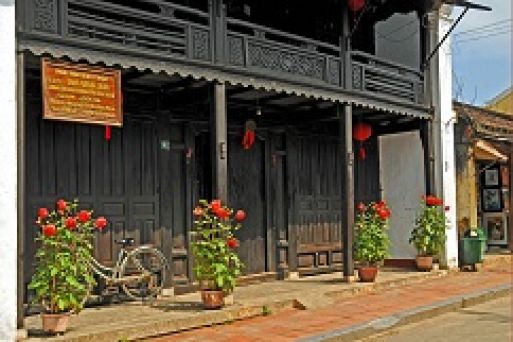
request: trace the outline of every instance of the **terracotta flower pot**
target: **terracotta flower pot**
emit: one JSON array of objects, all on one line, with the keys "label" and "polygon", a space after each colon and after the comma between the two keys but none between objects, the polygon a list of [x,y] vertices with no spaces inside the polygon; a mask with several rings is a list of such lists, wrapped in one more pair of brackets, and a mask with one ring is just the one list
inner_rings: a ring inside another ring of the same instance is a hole
[{"label": "terracotta flower pot", "polygon": [[359,278],[361,282],[374,282],[377,276],[378,270],[379,269],[375,266],[369,266],[365,267],[359,267],[358,272]]},{"label": "terracotta flower pot", "polygon": [[67,329],[69,321],[70,315],[69,313],[64,313],[60,314],[41,314],[42,319],[42,323],[43,331],[45,332],[54,334],[59,333],[64,333]]},{"label": "terracotta flower pot", "polygon": [[218,309],[224,306],[224,292],[221,290],[201,290],[201,295],[204,307],[207,309]]},{"label": "terracotta flower pot", "polygon": [[418,255],[416,258],[416,265],[418,270],[424,271],[428,271],[432,270],[433,266],[433,257],[431,256],[424,256]]}]

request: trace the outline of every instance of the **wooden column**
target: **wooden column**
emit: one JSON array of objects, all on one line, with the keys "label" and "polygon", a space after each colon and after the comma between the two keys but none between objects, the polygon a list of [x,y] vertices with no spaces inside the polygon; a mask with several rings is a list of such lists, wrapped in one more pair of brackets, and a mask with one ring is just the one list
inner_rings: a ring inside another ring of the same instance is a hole
[{"label": "wooden column", "polygon": [[513,142],[510,142],[510,149],[508,158],[509,174],[509,203],[508,224],[508,231],[509,239],[508,243],[510,251],[513,251]]},{"label": "wooden column", "polygon": [[216,63],[223,63],[225,60],[225,48],[226,26],[226,6],[223,0],[209,0],[209,7],[213,39],[210,40],[211,45],[212,57],[212,61]]},{"label": "wooden column", "polygon": [[25,267],[24,263],[25,227],[26,208],[25,207],[25,113],[25,57],[23,52],[17,52],[17,77],[17,87],[16,91],[17,103],[16,113],[17,155],[17,258],[17,316],[17,328],[20,329],[24,328],[24,304],[25,292],[24,275]]},{"label": "wooden column", "polygon": [[434,194],[434,158],[433,154],[432,133],[433,125],[431,121],[427,120],[423,120],[421,123],[421,128],[420,130],[422,143],[424,151],[424,160],[425,182],[425,190],[426,194]]},{"label": "wooden column", "polygon": [[211,107],[211,142],[212,164],[212,194],[213,198],[219,198],[224,202],[228,202],[228,155],[227,132],[227,118],[226,95],[226,89],[225,84],[215,83],[212,86],[210,99]]},{"label": "wooden column", "polygon": [[341,200],[342,206],[342,220],[343,252],[343,275],[345,281],[352,281],[354,276],[353,243],[354,219],[354,160],[352,134],[352,104],[343,104],[340,111],[340,105],[337,105],[338,110],[339,124],[340,154],[342,169],[342,196]]}]

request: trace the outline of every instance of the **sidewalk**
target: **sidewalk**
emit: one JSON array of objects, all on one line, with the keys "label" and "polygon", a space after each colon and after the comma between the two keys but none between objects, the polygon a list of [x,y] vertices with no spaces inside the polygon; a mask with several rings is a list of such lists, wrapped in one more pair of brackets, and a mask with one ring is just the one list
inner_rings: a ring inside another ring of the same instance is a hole
[{"label": "sidewalk", "polygon": [[[71,341],[116,341],[122,339],[138,339],[198,328],[158,339],[162,341],[266,341],[294,340],[300,337],[313,336],[332,330],[351,326],[379,317],[460,294],[511,284],[511,269],[502,270],[500,262],[488,271],[477,273],[455,273],[439,272],[423,273],[384,269],[380,273],[376,284],[355,283],[351,284],[342,283],[340,273],[283,281],[277,281],[237,288],[235,295],[236,304],[217,311],[208,311],[201,308],[199,294],[195,293],[160,301],[153,307],[136,304],[127,304],[85,309],[80,315],[72,317],[70,330],[63,336],[51,338],[41,337],[39,316],[33,316],[26,319],[27,327],[32,340]],[[265,317],[260,317],[264,311],[272,315]],[[211,328],[200,328],[224,323]]]},{"label": "sidewalk", "polygon": [[469,306],[498,296],[511,295],[512,282],[511,255],[509,263],[493,262],[484,271],[477,273],[464,272],[452,274],[446,277],[428,279],[420,283],[402,285],[376,293],[370,292],[342,299],[336,298],[332,304],[326,307],[309,310],[290,310],[265,317],[259,317],[226,325],[210,327],[154,339],[153,342],[193,341],[223,341],[227,342],[260,341],[319,341],[323,340],[350,341],[375,334],[386,329],[437,315],[443,312],[452,311],[463,306]]}]

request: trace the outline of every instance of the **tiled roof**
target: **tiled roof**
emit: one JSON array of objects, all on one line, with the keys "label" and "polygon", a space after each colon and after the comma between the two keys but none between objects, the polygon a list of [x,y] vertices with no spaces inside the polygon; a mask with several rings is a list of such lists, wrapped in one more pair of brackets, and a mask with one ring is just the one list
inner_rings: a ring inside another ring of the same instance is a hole
[{"label": "tiled roof", "polygon": [[500,141],[507,140],[513,142],[513,117],[497,112],[491,110],[473,106],[468,104],[457,102],[453,102],[453,108],[459,117],[468,118],[472,124],[472,127],[478,135],[484,138]]}]

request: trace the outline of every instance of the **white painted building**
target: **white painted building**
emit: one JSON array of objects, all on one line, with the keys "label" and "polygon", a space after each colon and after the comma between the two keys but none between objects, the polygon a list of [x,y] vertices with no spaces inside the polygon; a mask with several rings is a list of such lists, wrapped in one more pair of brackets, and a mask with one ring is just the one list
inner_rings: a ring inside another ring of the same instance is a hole
[{"label": "white painted building", "polygon": [[17,291],[16,287],[17,281],[17,207],[16,203],[17,179],[16,99],[16,65],[15,42],[15,0],[0,0],[0,104],[2,119],[2,131],[0,135],[0,160],[2,164],[2,176],[0,180],[0,260],[2,267],[2,273],[0,277],[0,341],[13,341],[16,336],[16,305]]}]

